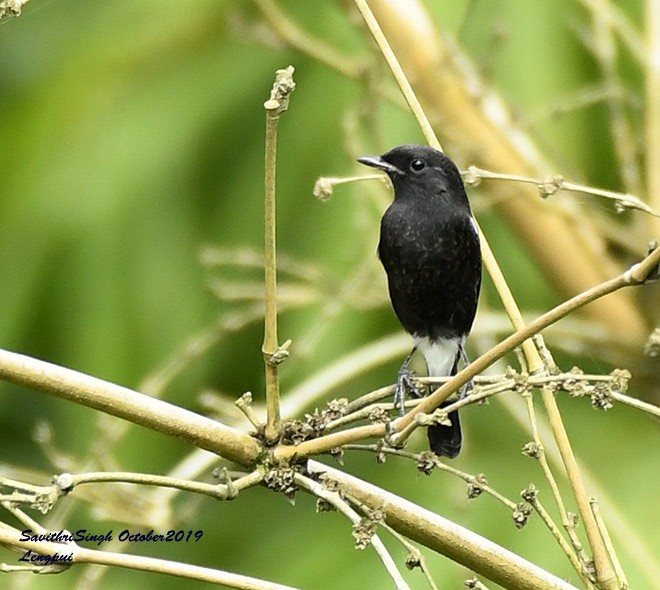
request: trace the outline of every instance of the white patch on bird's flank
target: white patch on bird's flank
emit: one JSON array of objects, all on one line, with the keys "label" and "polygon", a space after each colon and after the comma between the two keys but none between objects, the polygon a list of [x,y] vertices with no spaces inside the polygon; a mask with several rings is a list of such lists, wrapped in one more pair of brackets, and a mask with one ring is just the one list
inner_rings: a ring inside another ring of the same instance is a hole
[{"label": "white patch on bird's flank", "polygon": [[477,237],[479,237],[479,229],[473,216],[470,216],[470,223]]},{"label": "white patch on bird's flank", "polygon": [[429,376],[435,377],[440,376],[449,376],[451,373],[457,358],[459,352],[459,348],[463,345],[463,339],[459,338],[443,339],[443,338],[433,341],[426,337],[421,337],[415,336],[415,345],[423,354],[427,364]]}]

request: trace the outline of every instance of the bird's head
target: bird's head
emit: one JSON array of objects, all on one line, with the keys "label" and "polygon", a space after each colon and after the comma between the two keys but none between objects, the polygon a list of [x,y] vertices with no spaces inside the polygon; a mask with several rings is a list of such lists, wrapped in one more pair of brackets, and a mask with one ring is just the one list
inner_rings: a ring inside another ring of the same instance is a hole
[{"label": "bird's head", "polygon": [[410,195],[425,195],[431,193],[451,192],[464,194],[464,189],[459,170],[456,166],[445,154],[429,146],[409,144],[405,144],[394,148],[380,156],[368,156],[357,158],[360,163],[385,171],[391,180],[395,190],[395,199]]}]

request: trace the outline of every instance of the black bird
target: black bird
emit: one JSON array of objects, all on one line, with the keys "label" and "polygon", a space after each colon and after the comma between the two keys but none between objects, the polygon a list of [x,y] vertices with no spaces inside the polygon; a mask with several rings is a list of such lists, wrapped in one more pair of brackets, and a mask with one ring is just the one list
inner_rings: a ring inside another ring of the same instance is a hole
[{"label": "black bird", "polygon": [[[406,388],[412,389],[408,365],[413,354],[419,348],[424,355],[430,376],[447,376],[456,374],[460,359],[467,363],[464,346],[475,316],[480,289],[482,264],[478,232],[459,171],[454,163],[440,151],[421,145],[401,145],[380,156],[358,157],[360,163],[386,171],[394,187],[394,199],[381,220],[378,254],[388,277],[389,293],[394,310],[402,325],[414,338],[414,347],[399,371],[395,401],[402,409]],[[458,414],[455,410],[449,414],[450,426],[438,424],[428,427],[428,437],[431,450],[438,455],[454,458],[460,453],[462,438]]]}]

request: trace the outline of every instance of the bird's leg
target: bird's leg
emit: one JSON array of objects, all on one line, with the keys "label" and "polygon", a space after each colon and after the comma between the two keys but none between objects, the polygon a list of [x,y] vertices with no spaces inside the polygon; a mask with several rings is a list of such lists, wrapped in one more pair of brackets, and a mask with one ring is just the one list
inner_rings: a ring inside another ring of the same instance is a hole
[{"label": "bird's leg", "polygon": [[[473,392],[475,388],[475,383],[471,378],[461,389],[459,393],[459,399],[462,399]],[[463,344],[459,344],[459,357],[466,367],[470,362],[465,351]]]},{"label": "bird's leg", "polygon": [[414,372],[408,368],[412,358],[418,347],[414,346],[411,351],[402,364],[398,372],[396,385],[394,395],[394,407],[399,409],[402,416],[405,411],[406,390],[408,390],[417,397],[423,397],[423,393],[420,392],[413,380]]}]

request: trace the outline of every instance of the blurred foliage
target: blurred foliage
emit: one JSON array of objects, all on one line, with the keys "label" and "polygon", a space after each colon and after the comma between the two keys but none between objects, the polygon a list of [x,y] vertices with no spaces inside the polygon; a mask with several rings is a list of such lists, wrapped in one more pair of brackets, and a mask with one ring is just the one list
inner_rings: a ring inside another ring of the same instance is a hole
[{"label": "blurred foliage", "polygon": [[[281,125],[278,159],[278,245],[281,253],[311,265],[318,274],[312,305],[282,312],[280,336],[293,339],[292,357],[282,369],[283,393],[348,351],[400,329],[387,304],[385,282],[375,256],[379,217],[389,197],[376,182],[339,186],[328,204],[312,198],[312,185],[320,175],[356,174],[355,151],[380,152],[397,143],[422,141],[413,118],[388,103],[369,110],[370,88],[283,44],[250,2],[101,1],[31,1],[18,19],[0,22],[0,345],[134,388],[189,339],[229,310],[242,310],[243,301],[219,301],[207,287],[221,271],[204,268],[198,256],[203,246],[261,248],[264,108],[275,69],[294,64],[298,87]],[[471,56],[567,177],[622,191],[604,106],[597,103],[544,117],[558,100],[574,97],[600,81],[598,66],[578,34],[588,17],[579,1],[480,3],[467,0],[428,2],[435,23]],[[196,546],[134,547],[131,551],[220,568],[306,588],[384,587],[390,583],[372,550],[354,551],[349,523],[336,514],[315,515],[313,499],[299,494],[295,507],[263,489],[251,489],[230,503],[182,501],[181,529],[204,529],[204,539]],[[561,400],[578,455],[609,499],[603,513],[616,510],[628,527],[611,530],[633,587],[647,587],[628,529],[657,556],[660,546],[657,474],[658,424],[622,406],[606,414],[593,412],[585,400]],[[396,458],[376,467],[372,455],[347,455],[345,469],[459,522],[562,576],[573,579],[569,566],[537,519],[518,532],[506,512],[487,497],[468,502],[462,482],[440,472],[427,479]],[[2,383],[1,431],[3,463],[41,471],[43,479],[62,468],[52,465],[30,434],[43,419],[54,427],[56,447],[83,461],[97,433],[95,412]],[[529,436],[499,401],[464,411],[467,446],[456,465],[470,473],[486,472],[492,486],[516,500],[519,492],[534,480],[548,506],[552,503],[535,464],[519,453]],[[234,397],[249,389],[261,400],[264,382],[260,322],[252,322],[194,361],[166,392],[166,400],[197,410],[199,391],[210,387]],[[561,300],[489,205],[487,185],[470,191],[482,225],[524,309],[534,312]],[[281,5],[302,28],[364,65],[377,60],[357,18],[341,3],[294,0]],[[133,427],[106,459],[128,469],[164,474],[190,449],[178,442]],[[338,387],[331,395],[351,397],[391,382],[399,362],[392,362]],[[180,581],[115,569],[107,574],[102,586],[181,588]],[[457,588],[471,575],[438,555],[428,555],[431,570],[442,587]],[[562,367],[609,372],[612,359],[595,348],[583,357],[560,354]],[[67,529],[120,530],[124,525],[95,521],[85,505],[78,505],[67,519]],[[62,575],[11,579],[15,587],[70,588],[75,570]],[[632,97],[643,94],[641,75],[629,57],[621,68]],[[342,299],[346,278],[368,260],[367,284]],[[239,266],[224,270],[223,280],[259,282],[260,271]],[[642,29],[640,2],[619,2],[631,22]],[[499,311],[496,293],[487,284],[483,306]],[[324,308],[339,299],[337,315],[320,322]],[[413,587],[422,587],[420,575],[406,574]],[[391,543],[396,558],[404,558],[403,549]],[[13,563],[14,557],[5,551],[0,559]]]}]

